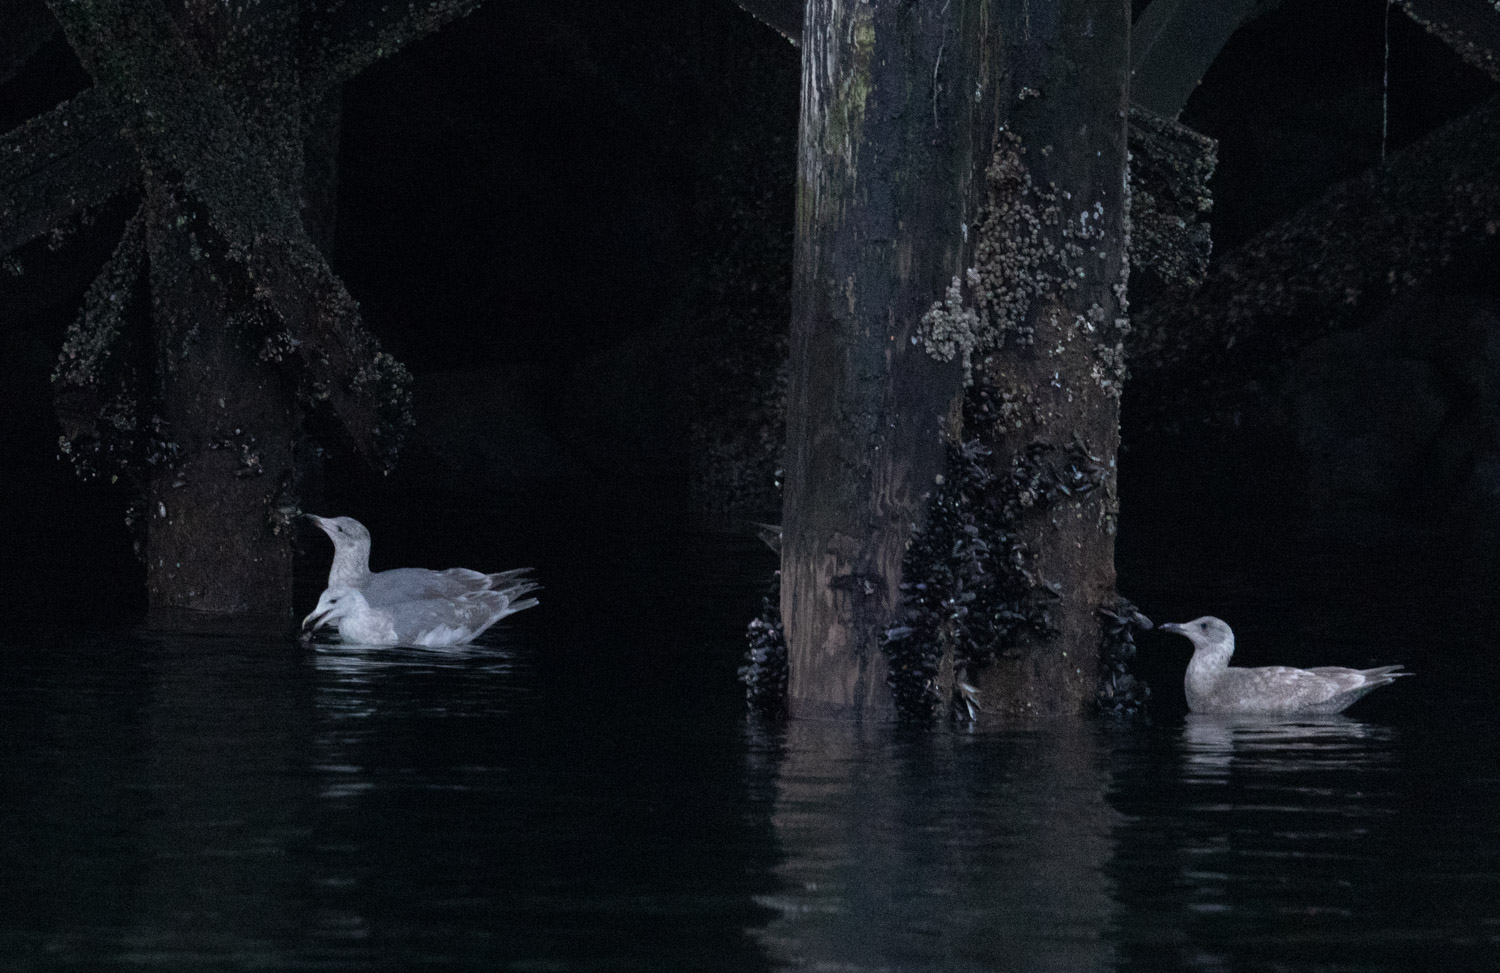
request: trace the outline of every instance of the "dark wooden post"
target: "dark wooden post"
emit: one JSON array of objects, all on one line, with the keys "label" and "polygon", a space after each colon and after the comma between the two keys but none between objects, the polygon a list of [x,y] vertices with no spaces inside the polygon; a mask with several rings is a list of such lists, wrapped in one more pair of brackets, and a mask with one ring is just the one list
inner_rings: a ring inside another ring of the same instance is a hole
[{"label": "dark wooden post", "polygon": [[62,22],[86,66],[106,85],[124,79],[141,80],[137,96],[148,105],[134,138],[150,169],[144,179],[144,221],[152,294],[152,338],[160,409],[170,441],[147,479],[145,503],[147,589],[154,624],[178,628],[193,617],[256,616],[280,624],[291,609],[291,542],[282,508],[291,506],[294,487],[293,441],[299,424],[294,382],[277,370],[254,295],[234,286],[218,252],[223,246],[190,185],[194,160],[181,160],[179,127],[211,116],[203,106],[209,98],[245,106],[241,130],[219,133],[241,165],[252,154],[281,198],[258,203],[294,211],[302,180],[302,101],[295,77],[299,21],[297,5],[283,1],[245,10],[237,19],[212,11],[188,9],[177,22],[155,6],[129,11],[109,2],[67,11]]},{"label": "dark wooden post", "polygon": [[154,626],[177,627],[192,624],[188,613],[258,616],[272,624],[283,623],[292,603],[290,530],[277,531],[271,517],[282,491],[293,490],[293,444],[299,420],[293,386],[284,376],[257,358],[263,338],[250,309],[235,297],[207,260],[195,260],[188,213],[171,188],[151,185],[145,211],[154,303],[152,332],[159,359],[175,365],[161,370],[159,392],[162,415],[171,434],[174,460],[153,470],[146,489],[147,542],[145,548],[148,593]]},{"label": "dark wooden post", "polygon": [[[82,474],[93,475],[100,456],[144,481],[148,586],[154,622],[172,626],[222,616],[267,616],[280,625],[291,607],[290,515],[295,505],[294,447],[302,401],[326,401],[362,452],[388,466],[410,421],[408,375],[360,325],[358,310],[314,242],[331,239],[338,83],[365,65],[470,8],[476,0],[409,6],[348,3],[322,17],[309,17],[297,0],[269,0],[230,9],[168,6],[160,0],[50,0],[53,12],[102,95],[78,100],[25,126],[37,171],[47,173],[54,155],[69,158],[83,150],[50,130],[86,119],[99,145],[124,134],[140,163],[138,178],[145,200],[69,335],[55,380],[59,410]],[[149,256],[152,321],[148,353],[131,353],[124,311],[144,257]],[[16,207],[6,193],[0,209],[21,216],[24,234],[73,210],[54,173],[43,206]],[[118,173],[79,195],[104,199],[131,181]],[[115,160],[122,151],[111,147],[98,158]]]},{"label": "dark wooden post", "polygon": [[782,610],[790,649],[789,708],[793,716],[890,716],[894,713],[877,638],[895,608],[905,545],[942,468],[945,420],[962,386],[959,366],[934,360],[913,339],[924,311],[963,268],[963,237],[977,155],[984,152],[992,126],[981,122],[981,109],[994,104],[992,92],[973,98],[986,39],[977,24],[981,3],[909,4],[898,0],[810,0],[802,37],[802,95],[783,534]]},{"label": "dark wooden post", "polygon": [[[1126,0],[1048,0],[1018,5],[989,0],[928,4],[810,0],[802,33],[803,85],[782,572],[782,609],[789,650],[789,704],[792,715],[885,717],[894,713],[879,636],[895,617],[904,556],[943,474],[946,442],[979,439],[1000,490],[980,502],[1010,509],[1003,539],[1025,563],[1014,568],[1030,626],[1001,646],[957,646],[961,657],[996,656],[983,690],[1001,712],[1072,712],[1093,696],[1101,635],[1097,609],[1113,604],[1114,462],[1123,367],[1129,6]],[[1049,490],[1065,500],[1005,493],[1021,477],[1058,484],[1055,467],[1087,466],[1088,491]]]},{"label": "dark wooden post", "polygon": [[989,467],[1002,484],[998,499],[1009,507],[1009,530],[1025,564],[1008,567],[1028,624],[1020,627],[981,676],[982,703],[990,714],[1039,715],[1079,713],[1094,699],[1102,634],[1100,610],[1116,607],[1114,549],[1117,506],[1115,467],[1127,321],[1129,202],[1127,132],[1130,5],[1126,0],[1055,0],[1040,4],[1002,4],[1011,109],[1008,127],[989,166],[991,201],[982,235],[990,248],[977,259],[982,286],[1004,298],[989,305],[996,349],[975,357],[975,390],[985,390],[990,408],[972,408],[972,428],[965,431],[990,449]]}]

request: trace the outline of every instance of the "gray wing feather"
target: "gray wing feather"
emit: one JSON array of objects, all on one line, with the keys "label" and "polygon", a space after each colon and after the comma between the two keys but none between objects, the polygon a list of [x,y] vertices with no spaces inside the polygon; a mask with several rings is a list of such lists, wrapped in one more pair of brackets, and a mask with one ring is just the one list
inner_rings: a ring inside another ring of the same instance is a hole
[{"label": "gray wing feather", "polygon": [[401,568],[374,573],[361,589],[371,606],[385,606],[421,599],[451,599],[495,589],[504,589],[520,580],[531,568],[518,569],[489,575],[463,568],[456,568],[440,571],[418,568]]},{"label": "gray wing feather", "polygon": [[540,603],[534,598],[519,600],[525,595],[540,589],[540,584],[525,582],[500,590],[483,590],[467,592],[456,597],[418,599],[395,603],[386,607],[401,642],[407,644],[460,644],[472,640],[502,618]]},{"label": "gray wing feather", "polygon": [[1250,701],[1250,707],[1267,712],[1293,712],[1319,706],[1327,702],[1341,690],[1336,683],[1310,671],[1280,666],[1253,668],[1229,668],[1216,684],[1214,694],[1226,707],[1241,709],[1240,701]]}]

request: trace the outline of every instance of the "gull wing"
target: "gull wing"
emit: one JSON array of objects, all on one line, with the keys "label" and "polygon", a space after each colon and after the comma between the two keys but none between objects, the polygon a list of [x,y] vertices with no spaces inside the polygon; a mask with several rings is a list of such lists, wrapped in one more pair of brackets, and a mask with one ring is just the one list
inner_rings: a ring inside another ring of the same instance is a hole
[{"label": "gull wing", "polygon": [[517,601],[516,597],[536,589],[535,585],[517,585],[505,591],[485,590],[470,592],[454,598],[426,598],[390,604],[385,610],[391,617],[401,644],[423,646],[447,646],[469,642],[504,617],[537,604],[535,599]]},{"label": "gull wing", "polygon": [[489,576],[476,571],[460,568],[437,571],[420,568],[398,568],[373,574],[361,589],[372,606],[381,606],[416,600],[436,598],[456,598],[490,589],[492,585]]},{"label": "gull wing", "polygon": [[1285,712],[1306,712],[1327,704],[1344,690],[1340,683],[1317,672],[1282,666],[1251,668],[1228,668],[1214,687],[1214,696],[1219,704],[1238,711]]}]

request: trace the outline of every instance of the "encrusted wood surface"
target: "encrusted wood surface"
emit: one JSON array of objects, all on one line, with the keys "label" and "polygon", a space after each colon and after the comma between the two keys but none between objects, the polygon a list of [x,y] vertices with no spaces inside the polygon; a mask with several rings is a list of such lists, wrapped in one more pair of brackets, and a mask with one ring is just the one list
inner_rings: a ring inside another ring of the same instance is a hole
[{"label": "encrusted wood surface", "polygon": [[1500,156],[1500,101],[1492,100],[1390,156],[1384,163],[1327,191],[1321,198],[1215,261],[1201,287],[1189,293],[1167,294],[1136,317],[1131,346],[1132,396],[1146,419],[1191,397],[1206,404],[1206,393],[1244,379],[1246,367],[1278,361],[1351,319],[1372,301],[1414,289],[1439,272],[1500,239],[1500,179],[1494,163]]},{"label": "encrusted wood surface", "polygon": [[[1021,610],[1037,622],[1018,628],[978,675],[982,704],[991,715],[1060,715],[1081,712],[1093,701],[1099,673],[1102,609],[1115,605],[1114,543],[1117,508],[1115,465],[1127,319],[1129,192],[1127,161],[1129,3],[1112,0],[1062,0],[1048,5],[1047,16],[1007,9],[1015,105],[1009,127],[1016,135],[1007,202],[1032,208],[1039,224],[1006,230],[1022,256],[1034,293],[1024,309],[1012,306],[1003,345],[976,361],[965,436],[975,436],[991,451],[990,466],[1003,485],[991,500],[1014,505],[1013,541],[1023,553],[1016,588],[1027,587]],[[980,266],[980,279],[989,285],[1005,268]],[[1083,473],[1093,489],[1066,487],[1079,479],[1069,470]]]},{"label": "encrusted wood surface", "polygon": [[793,716],[892,716],[893,709],[878,637],[895,609],[907,539],[942,468],[943,426],[959,384],[959,366],[933,360],[913,340],[923,312],[962,267],[962,248],[975,156],[993,127],[979,113],[993,110],[992,90],[976,103],[973,85],[985,79],[979,52],[994,40],[977,27],[984,2],[910,5],[894,0],[812,0],[804,37],[802,105],[784,511],[782,610],[790,653],[789,706]]},{"label": "encrusted wood surface", "polygon": [[[153,611],[284,616],[291,610],[290,516],[296,507],[294,445],[299,429],[299,399],[328,403],[356,445],[379,464],[390,464],[411,419],[409,377],[363,327],[357,308],[313,239],[331,239],[338,81],[411,38],[471,8],[476,0],[432,0],[419,4],[351,3],[321,20],[294,0],[271,0],[232,9],[198,6],[170,9],[159,0],[54,1],[51,10],[96,86],[6,136],[0,175],[0,210],[9,218],[0,246],[10,247],[124,188],[138,188],[145,200],[68,334],[55,379],[58,408],[79,473],[122,475],[141,488],[149,596]],[[149,272],[149,323],[132,311],[148,301],[140,284],[142,261]]]},{"label": "encrusted wood surface", "polygon": [[[908,544],[921,532],[934,494],[943,488],[944,451],[957,438],[979,438],[1001,494],[980,500],[1029,510],[1006,520],[1016,537],[983,539],[1018,555],[1016,589],[1034,626],[985,626],[1006,644],[954,645],[953,659],[988,660],[981,705],[1008,715],[1078,713],[1095,694],[1101,606],[1113,605],[1114,458],[1125,329],[1128,4],[1121,0],[1062,0],[1021,9],[996,1],[919,6],[822,0],[811,7],[803,37],[804,95],[783,548],[782,607],[790,658],[790,708],[793,715],[887,716],[892,710],[881,643],[911,606],[902,586]],[[1067,487],[1069,464],[1088,466],[1088,490],[1070,493]],[[947,630],[917,650],[943,653]],[[951,663],[930,667],[938,681],[955,679]],[[911,666],[898,677],[926,679],[927,666]]]}]

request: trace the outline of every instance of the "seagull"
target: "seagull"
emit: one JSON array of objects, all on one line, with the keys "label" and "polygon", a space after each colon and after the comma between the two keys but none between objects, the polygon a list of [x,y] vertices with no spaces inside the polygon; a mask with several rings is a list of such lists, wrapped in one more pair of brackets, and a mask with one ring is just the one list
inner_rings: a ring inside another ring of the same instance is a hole
[{"label": "seagull", "polygon": [[1186,671],[1185,686],[1188,705],[1193,712],[1231,714],[1334,714],[1342,711],[1370,691],[1412,673],[1400,671],[1400,664],[1360,670],[1334,666],[1300,669],[1282,666],[1251,668],[1228,666],[1235,647],[1234,634],[1228,625],[1217,617],[1205,616],[1186,623],[1167,623],[1158,628],[1185,636],[1193,643],[1195,651]]},{"label": "seagull", "polygon": [[456,598],[466,594],[489,590],[501,590],[518,583],[529,583],[524,577],[533,569],[523,568],[489,574],[462,568],[455,568],[439,571],[421,568],[400,568],[372,573],[369,568],[371,541],[368,529],[354,518],[345,516],[330,518],[306,515],[333,540],[335,552],[326,588],[358,588],[372,606],[423,598]]},{"label": "seagull", "polygon": [[341,639],[364,644],[456,645],[468,642],[502,618],[538,604],[538,599],[523,597],[541,588],[528,577],[530,567],[489,574],[458,567],[441,571],[419,568],[401,568],[372,573],[369,568],[370,534],[363,524],[350,517],[328,517],[307,515],[334,543],[334,557],[326,590],[321,594],[317,608],[302,621],[304,635],[326,624],[338,623]]},{"label": "seagull", "polygon": [[373,607],[360,589],[353,587],[332,587],[323,592],[315,609],[302,622],[303,633],[310,633],[323,625],[336,624],[342,642],[363,645],[400,645],[437,647],[468,643],[502,618],[538,604],[536,598],[519,598],[540,587],[532,583],[524,582],[502,590],[481,590],[443,598],[420,598]]}]

